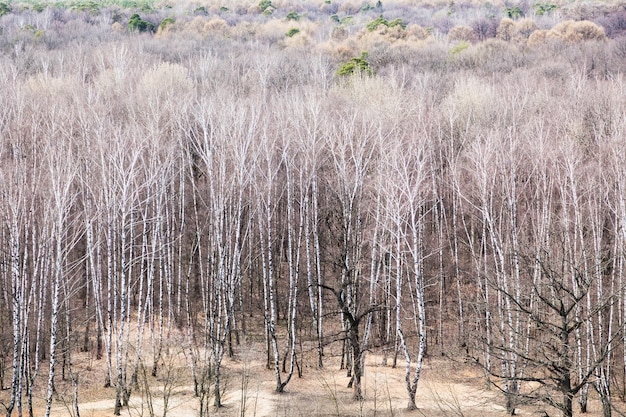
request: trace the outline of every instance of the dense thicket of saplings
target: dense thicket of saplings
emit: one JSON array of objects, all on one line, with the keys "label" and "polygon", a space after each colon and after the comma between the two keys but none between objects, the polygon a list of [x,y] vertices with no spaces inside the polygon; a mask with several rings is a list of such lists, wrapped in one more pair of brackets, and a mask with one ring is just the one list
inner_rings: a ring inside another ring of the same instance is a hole
[{"label": "dense thicket of saplings", "polygon": [[414,408],[422,361],[428,353],[469,359],[483,366],[486,379],[502,388],[509,413],[524,399],[543,401],[570,417],[575,399],[584,410],[591,389],[600,396],[605,417],[626,391],[626,163],[626,48],[624,3],[441,3],[320,1],[296,2],[263,1],[259,3],[173,2],[154,3],[108,2],[0,2],[0,368],[1,400],[8,416],[32,410],[32,396],[45,396],[47,416],[55,398],[71,388],[80,407],[80,383],[72,357],[89,353],[105,372],[100,382],[111,389],[117,415],[148,375],[166,372],[173,349],[185,354],[201,415],[222,402],[222,358],[236,354],[242,337],[265,340],[267,367],[274,370],[278,393],[307,366],[325,366],[324,350],[339,345],[356,399],[362,398],[361,380],[366,352],[384,352],[397,367],[406,365],[409,408]]}]

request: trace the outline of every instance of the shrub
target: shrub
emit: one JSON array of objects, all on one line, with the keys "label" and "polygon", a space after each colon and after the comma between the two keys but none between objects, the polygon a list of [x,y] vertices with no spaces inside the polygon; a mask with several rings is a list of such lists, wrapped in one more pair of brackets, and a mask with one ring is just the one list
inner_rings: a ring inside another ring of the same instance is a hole
[{"label": "shrub", "polygon": [[522,9],[518,6],[514,6],[516,7],[508,8],[508,7],[504,9],[504,13],[508,18],[513,19],[517,19],[523,17],[524,17],[524,13]]},{"label": "shrub", "polygon": [[155,10],[153,6],[154,0],[118,0],[114,2],[120,7],[126,9],[133,9],[138,10],[142,12],[151,12]]},{"label": "shrub", "polygon": [[192,20],[185,25],[185,30],[189,32],[198,34],[204,36],[206,36],[212,33],[215,34],[225,35],[229,28],[228,23],[223,19],[216,16],[212,18],[207,20],[205,17],[197,16]]},{"label": "shrub", "polygon": [[360,57],[352,58],[347,62],[341,63],[337,71],[337,75],[342,76],[350,76],[356,74],[372,75],[375,73],[367,60],[368,56],[367,52],[362,52]]},{"label": "shrub", "polygon": [[384,26],[388,28],[399,27],[402,29],[406,29],[406,24],[399,18],[395,19],[390,22],[381,15],[378,18],[370,22],[366,26],[367,30],[371,32],[377,30],[380,26]]},{"label": "shrub", "polygon": [[524,38],[528,39],[534,31],[538,29],[537,23],[533,20],[529,18],[525,18],[520,20],[516,23],[516,32]]},{"label": "shrub", "polygon": [[164,28],[168,25],[172,25],[171,24],[177,21],[172,17],[166,17],[165,19],[161,20],[161,23],[159,23],[159,29],[166,29]]},{"label": "shrub", "polygon": [[545,43],[548,37],[549,31],[547,30],[541,29],[537,29],[539,30],[536,30],[529,36],[528,41],[528,46],[537,46],[542,44]]},{"label": "shrub", "polygon": [[71,10],[77,11],[81,11],[90,13],[94,15],[98,14],[100,10],[100,4],[94,1],[90,0],[86,1],[80,1],[75,3],[71,6]]},{"label": "shrub", "polygon": [[297,21],[301,18],[300,17],[298,13],[294,11],[290,12],[286,15],[286,20],[291,21],[289,20]]},{"label": "shrub", "polygon": [[321,5],[319,9],[322,13],[329,14],[336,14],[339,10],[339,6],[337,3],[325,2],[325,3]]},{"label": "shrub", "polygon": [[477,41],[477,35],[471,27],[460,25],[462,26],[456,26],[450,30],[448,34],[448,38],[453,41],[456,40],[460,41],[475,42]]},{"label": "shrub", "polygon": [[380,25],[388,26],[388,20],[384,19],[382,15],[381,14],[378,18],[370,22],[366,25],[367,30],[372,31],[376,30]]},{"label": "shrub", "polygon": [[45,32],[44,30],[40,29],[35,26],[30,24],[27,24],[21,27],[22,31],[30,33],[33,35],[35,40],[39,40],[44,36]]},{"label": "shrub", "polygon": [[469,48],[469,43],[466,41],[464,40],[450,50],[451,55],[457,55],[462,52]]},{"label": "shrub", "polygon": [[541,16],[550,13],[558,8],[558,6],[552,3],[536,3],[532,6],[534,7],[535,14]]},{"label": "shrub", "polygon": [[472,49],[471,53],[476,72],[480,74],[501,74],[510,73],[514,69],[524,65],[524,54],[521,54],[518,47],[505,41],[498,39],[489,39]]},{"label": "shrub", "polygon": [[407,29],[408,34],[413,37],[420,40],[424,40],[428,38],[431,33],[430,32],[428,28],[424,28],[419,25],[415,24],[411,24]]},{"label": "shrub", "polygon": [[504,17],[500,22],[497,28],[496,33],[497,38],[505,41],[509,41],[513,39],[516,33],[516,26],[514,21],[508,17]]},{"label": "shrub", "polygon": [[128,25],[128,31],[146,32],[150,31],[150,32],[154,30],[154,25],[150,22],[141,19],[139,15],[136,13],[130,17]]},{"label": "shrub", "polygon": [[331,38],[336,41],[340,42],[346,39],[348,39],[347,38],[349,34],[346,28],[342,26],[337,26],[339,27],[334,27],[331,33]]},{"label": "shrub", "polygon": [[488,38],[492,38],[496,36],[498,24],[494,19],[480,18],[475,20],[471,23],[471,27],[478,38],[478,40],[483,41]]},{"label": "shrub", "polygon": [[159,31],[161,31],[165,30],[167,26],[172,24],[175,23],[175,19],[172,17],[167,17],[160,22],[159,27]]},{"label": "shrub", "polygon": [[399,27],[402,29],[406,29],[406,24],[402,19],[398,18],[397,18],[388,23],[388,27],[392,28],[395,27]]},{"label": "shrub", "polygon": [[556,36],[564,40],[571,42],[576,42],[590,40],[604,40],[606,36],[603,28],[600,26],[590,21],[582,20],[584,21],[577,21],[567,20],[569,21],[561,22],[554,26],[550,32],[551,36]]},{"label": "shrub", "polygon": [[10,4],[6,2],[0,2],[0,16],[2,16],[11,12],[12,9],[11,8]]},{"label": "shrub", "polygon": [[597,23],[601,25],[605,30],[606,35],[612,38],[617,37],[625,32],[626,32],[626,11],[620,11],[622,12],[613,13],[603,17],[597,20]]},{"label": "shrub", "polygon": [[612,55],[618,58],[620,63],[625,66],[626,60],[626,37],[622,37],[618,39],[611,43],[611,48],[610,50]]},{"label": "shrub", "polygon": [[344,25],[352,25],[354,22],[354,17],[350,15],[341,18],[340,23]]},{"label": "shrub", "polygon": [[292,28],[288,30],[285,35],[290,38],[299,33],[301,31],[297,28]]},{"label": "shrub", "polygon": [[265,14],[271,14],[275,8],[276,7],[272,4],[271,0],[260,0],[258,4],[258,6],[261,12]]},{"label": "shrub", "polygon": [[433,19],[433,27],[439,32],[443,34],[447,34],[454,28],[455,24],[453,19],[449,17],[445,16],[447,17],[441,17]]},{"label": "shrub", "polygon": [[34,3],[30,6],[31,10],[38,12],[43,12],[46,8],[46,4],[42,3]]}]

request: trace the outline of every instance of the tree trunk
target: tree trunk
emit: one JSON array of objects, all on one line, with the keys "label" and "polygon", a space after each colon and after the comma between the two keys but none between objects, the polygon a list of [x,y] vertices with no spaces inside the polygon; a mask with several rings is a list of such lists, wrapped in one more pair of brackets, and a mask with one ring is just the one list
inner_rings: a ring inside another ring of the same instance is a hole
[{"label": "tree trunk", "polygon": [[564,393],[563,397],[562,410],[562,416],[565,417],[573,417],[573,398],[572,394],[568,392],[569,393]]},{"label": "tree trunk", "polygon": [[350,339],[352,351],[353,361],[352,383],[353,395],[353,399],[357,401],[363,400],[362,387],[363,364],[361,348],[358,333],[358,329],[351,330],[352,335]]}]

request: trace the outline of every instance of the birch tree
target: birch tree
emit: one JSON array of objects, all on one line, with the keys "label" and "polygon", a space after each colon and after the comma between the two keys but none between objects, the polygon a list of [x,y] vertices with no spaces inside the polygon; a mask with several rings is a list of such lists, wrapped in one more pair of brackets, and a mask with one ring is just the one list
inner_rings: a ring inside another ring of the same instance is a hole
[{"label": "birch tree", "polygon": [[[423,263],[426,256],[424,245],[424,225],[427,211],[426,202],[426,195],[429,190],[429,157],[424,140],[411,137],[405,143],[401,142],[387,155],[388,177],[395,179],[389,191],[390,201],[387,205],[387,214],[391,228],[390,232],[395,236],[395,245],[394,256],[396,264],[395,280],[396,284],[396,331],[402,351],[406,360],[405,381],[408,398],[408,410],[417,409],[415,397],[426,351],[426,323],[424,267]],[[416,322],[417,347],[411,347],[401,318],[408,314]],[[409,304],[402,293],[406,283],[409,290],[412,307],[408,312],[404,312],[404,306]]]},{"label": "birch tree", "polygon": [[337,234],[335,267],[339,276],[336,283],[327,283],[322,286],[332,292],[337,302],[343,330],[345,336],[342,357],[342,366],[347,367],[354,399],[359,400],[363,398],[361,382],[364,370],[365,348],[363,336],[365,320],[378,306],[368,305],[366,280],[375,278],[364,276],[363,268],[366,259],[363,253],[363,236],[368,221],[366,179],[375,168],[374,161],[378,154],[379,148],[387,133],[380,118],[374,117],[372,113],[362,113],[354,107],[355,103],[345,103],[345,109],[337,114],[328,134],[326,147],[330,154],[333,180],[329,184],[337,206],[335,230],[331,232]]},{"label": "birch tree", "polygon": [[66,311],[70,308],[69,299],[63,296],[63,289],[66,285],[72,271],[68,267],[69,255],[77,241],[77,237],[71,232],[74,228],[71,212],[76,196],[75,191],[75,180],[77,169],[72,157],[71,125],[59,126],[53,126],[59,120],[64,121],[64,117],[53,113],[50,116],[48,129],[58,134],[50,137],[48,142],[44,142],[44,152],[46,159],[42,161],[49,178],[50,206],[51,260],[50,304],[51,312],[50,321],[49,366],[46,401],[45,417],[50,415],[55,387],[55,374],[57,362],[57,345],[60,341],[59,332],[63,331],[59,324],[61,310],[64,306]]},{"label": "birch tree", "polygon": [[324,346],[324,326],[323,267],[320,240],[321,229],[320,220],[320,171],[325,162],[325,157],[322,134],[325,117],[322,106],[322,99],[315,91],[305,90],[301,96],[290,97],[289,130],[294,132],[296,152],[300,155],[294,167],[298,176],[299,199],[297,203],[300,208],[301,224],[304,236],[299,236],[302,240],[308,292],[309,304],[311,312],[312,323],[317,340],[317,364],[318,368],[323,368]]},{"label": "birch tree", "polygon": [[[258,198],[256,212],[258,225],[257,232],[259,237],[264,299],[264,316],[268,346],[268,359],[271,347],[271,364],[274,370],[276,382],[275,392],[283,392],[293,375],[295,369],[297,334],[296,329],[298,284],[300,273],[300,255],[302,243],[303,217],[295,214],[294,199],[297,192],[296,187],[294,161],[288,138],[275,131],[270,124],[264,124],[259,138],[261,153],[257,161],[255,184]],[[285,244],[284,255],[287,271],[288,281],[286,288],[287,307],[285,313],[287,328],[287,345],[284,352],[285,360],[289,354],[289,367],[284,378],[281,371],[281,351],[278,334],[278,297],[280,297],[279,275],[283,252],[280,248]],[[280,227],[279,217],[282,213],[286,217],[286,227]],[[284,194],[285,202],[280,201]]]},{"label": "birch tree", "polygon": [[3,218],[3,224],[8,242],[8,255],[5,260],[7,267],[3,268],[5,292],[6,313],[10,313],[12,328],[12,344],[11,355],[12,359],[11,392],[10,402],[6,407],[7,416],[11,416],[16,406],[18,409],[18,414],[22,414],[22,390],[27,381],[24,380],[26,365],[22,353],[27,345],[28,304],[28,285],[23,268],[26,263],[24,247],[26,243],[23,238],[27,234],[28,210],[33,197],[28,191],[33,189],[25,174],[28,164],[20,153],[20,148],[27,144],[14,142],[12,151],[12,155],[2,155],[6,165],[1,177],[4,191],[2,196]]},{"label": "birch tree", "polygon": [[206,262],[201,269],[204,312],[207,325],[205,336],[213,364],[214,386],[213,395],[215,407],[222,407],[221,364],[226,346],[234,330],[237,295],[242,283],[243,244],[249,231],[250,218],[247,212],[247,202],[244,198],[251,179],[248,164],[257,135],[258,112],[256,106],[250,106],[250,111],[244,111],[229,104],[225,96],[216,101],[204,100],[199,102],[196,118],[199,128],[197,134],[192,138],[194,151],[201,161],[201,168],[206,175],[207,184],[205,202],[208,215],[205,227],[201,232],[206,238],[200,237],[200,242],[206,242],[202,247]]}]

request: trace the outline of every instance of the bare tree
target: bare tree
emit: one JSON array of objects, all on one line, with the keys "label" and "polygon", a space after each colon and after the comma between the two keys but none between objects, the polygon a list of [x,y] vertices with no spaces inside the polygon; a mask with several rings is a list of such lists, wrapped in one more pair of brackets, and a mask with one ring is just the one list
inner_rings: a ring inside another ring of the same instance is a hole
[{"label": "bare tree", "polygon": [[[411,142],[399,142],[397,147],[387,154],[387,177],[396,178],[393,184],[388,191],[390,200],[387,204],[387,214],[391,228],[390,232],[395,236],[395,245],[394,256],[396,264],[396,330],[401,348],[406,360],[405,380],[408,397],[408,409],[413,410],[417,408],[415,400],[418,383],[421,375],[422,365],[426,352],[426,321],[424,268],[423,264],[426,256],[424,245],[424,229],[425,217],[428,210],[426,196],[429,190],[429,156],[425,140],[417,141],[411,138]],[[415,350],[411,347],[403,325],[403,306],[409,303],[404,302],[403,291],[405,284],[405,277],[412,306],[408,314],[416,323],[418,343]]]},{"label": "bare tree", "polygon": [[[561,181],[562,188],[544,188],[536,210],[541,220],[536,232],[517,236],[517,242],[511,241],[512,255],[519,266],[517,274],[529,277],[525,281],[530,286],[521,291],[518,279],[509,284],[504,278],[493,277],[487,281],[500,300],[498,307],[505,312],[500,321],[499,335],[504,342],[486,346],[503,365],[500,370],[492,367],[489,373],[504,380],[502,388],[507,396],[507,404],[514,405],[521,398],[540,400],[560,410],[563,416],[572,416],[573,397],[583,390],[607,360],[619,331],[613,330],[600,339],[593,336],[601,317],[609,317],[617,294],[603,292],[602,259],[592,256],[593,240],[584,239],[577,230],[580,215],[576,188],[571,175],[555,175],[552,180]],[[588,363],[582,368],[575,363],[583,351],[579,346],[578,332],[586,328],[593,343],[587,346],[591,355]],[[552,176],[560,171],[559,160],[563,155],[556,154],[542,158]],[[522,394],[519,385],[524,382],[539,383],[540,389]],[[502,260],[497,237],[494,232],[490,232],[494,254]],[[487,231],[493,226],[486,202],[492,199],[483,200],[483,215],[487,214]],[[567,162],[563,165],[565,173],[572,171],[571,159],[563,158]],[[509,207],[513,208],[512,187],[509,191]],[[559,222],[551,215],[558,212],[560,217]],[[512,321],[501,322],[508,316],[514,317]],[[506,273],[506,269],[497,268],[502,273]],[[515,203],[521,204],[517,196]],[[513,228],[511,236],[516,236]],[[538,180],[543,180],[540,174]]]},{"label": "bare tree", "polygon": [[341,317],[342,329],[345,335],[342,359],[342,366],[347,367],[354,399],[361,400],[363,396],[361,382],[364,370],[365,349],[362,325],[367,323],[366,318],[379,307],[368,305],[369,298],[365,298],[366,290],[365,281],[374,277],[364,277],[362,267],[364,263],[363,244],[363,236],[367,223],[367,211],[366,178],[375,168],[374,160],[386,133],[380,119],[370,118],[371,114],[363,114],[349,106],[346,110],[337,114],[335,124],[331,127],[326,146],[330,154],[333,179],[329,186],[333,193],[333,197],[337,205],[335,231],[337,238],[337,253],[334,263],[339,275],[337,282],[325,284],[322,287],[332,291],[336,299]]},{"label": "bare tree", "polygon": [[206,246],[203,250],[207,257],[206,266],[202,268],[204,308],[205,319],[208,326],[206,336],[210,348],[213,365],[214,387],[214,402],[216,407],[222,406],[220,369],[226,346],[234,329],[237,294],[242,284],[242,267],[243,245],[248,232],[250,219],[244,198],[250,179],[250,174],[246,163],[256,136],[258,114],[253,111],[241,111],[228,105],[224,96],[218,102],[204,101],[199,103],[196,119],[199,129],[191,139],[194,152],[202,163],[200,167],[206,176],[207,186],[207,195],[202,199],[206,202],[208,215],[206,229]]},{"label": "bare tree", "polygon": [[320,204],[319,200],[320,188],[320,169],[324,162],[323,143],[321,132],[324,121],[322,110],[322,100],[315,91],[305,90],[303,96],[294,97],[289,102],[289,113],[288,123],[296,138],[295,150],[299,155],[294,166],[298,176],[299,197],[297,202],[300,209],[300,221],[303,231],[303,243],[309,301],[313,326],[317,340],[317,364],[318,368],[323,368],[324,346],[324,329],[323,325],[324,315],[324,300],[322,288],[323,280],[320,240]]},{"label": "bare tree", "polygon": [[[260,255],[262,264],[266,333],[268,340],[268,355],[271,347],[276,383],[276,392],[283,392],[293,375],[296,363],[297,323],[298,306],[297,301],[300,272],[300,257],[303,239],[304,211],[300,210],[297,216],[294,208],[297,191],[295,175],[296,150],[292,150],[288,138],[272,130],[269,125],[263,125],[263,130],[259,138],[260,149],[262,154],[257,161],[255,186],[257,191],[258,234],[261,245]],[[282,371],[286,372],[284,379],[281,373],[281,357],[278,332],[279,304],[277,299],[280,295],[279,277],[281,272],[280,263],[284,256],[288,279],[286,292],[287,306],[284,314],[287,326],[287,345],[283,354],[285,359],[289,356],[289,370],[283,364]],[[286,224],[284,228],[279,226],[279,217],[281,213],[285,216]],[[281,202],[281,195],[285,195],[285,203]]]},{"label": "bare tree", "polygon": [[50,209],[52,257],[52,277],[50,285],[51,299],[49,365],[45,417],[50,415],[53,397],[55,390],[55,370],[57,355],[58,332],[63,331],[59,326],[59,322],[62,304],[65,303],[65,310],[69,308],[69,299],[63,296],[63,288],[67,286],[68,275],[72,272],[68,267],[68,255],[78,240],[71,232],[74,227],[72,223],[71,210],[75,197],[75,180],[77,172],[77,167],[72,158],[71,141],[52,136],[51,141],[45,144],[44,152],[46,159],[43,166],[47,167],[50,183]]}]

